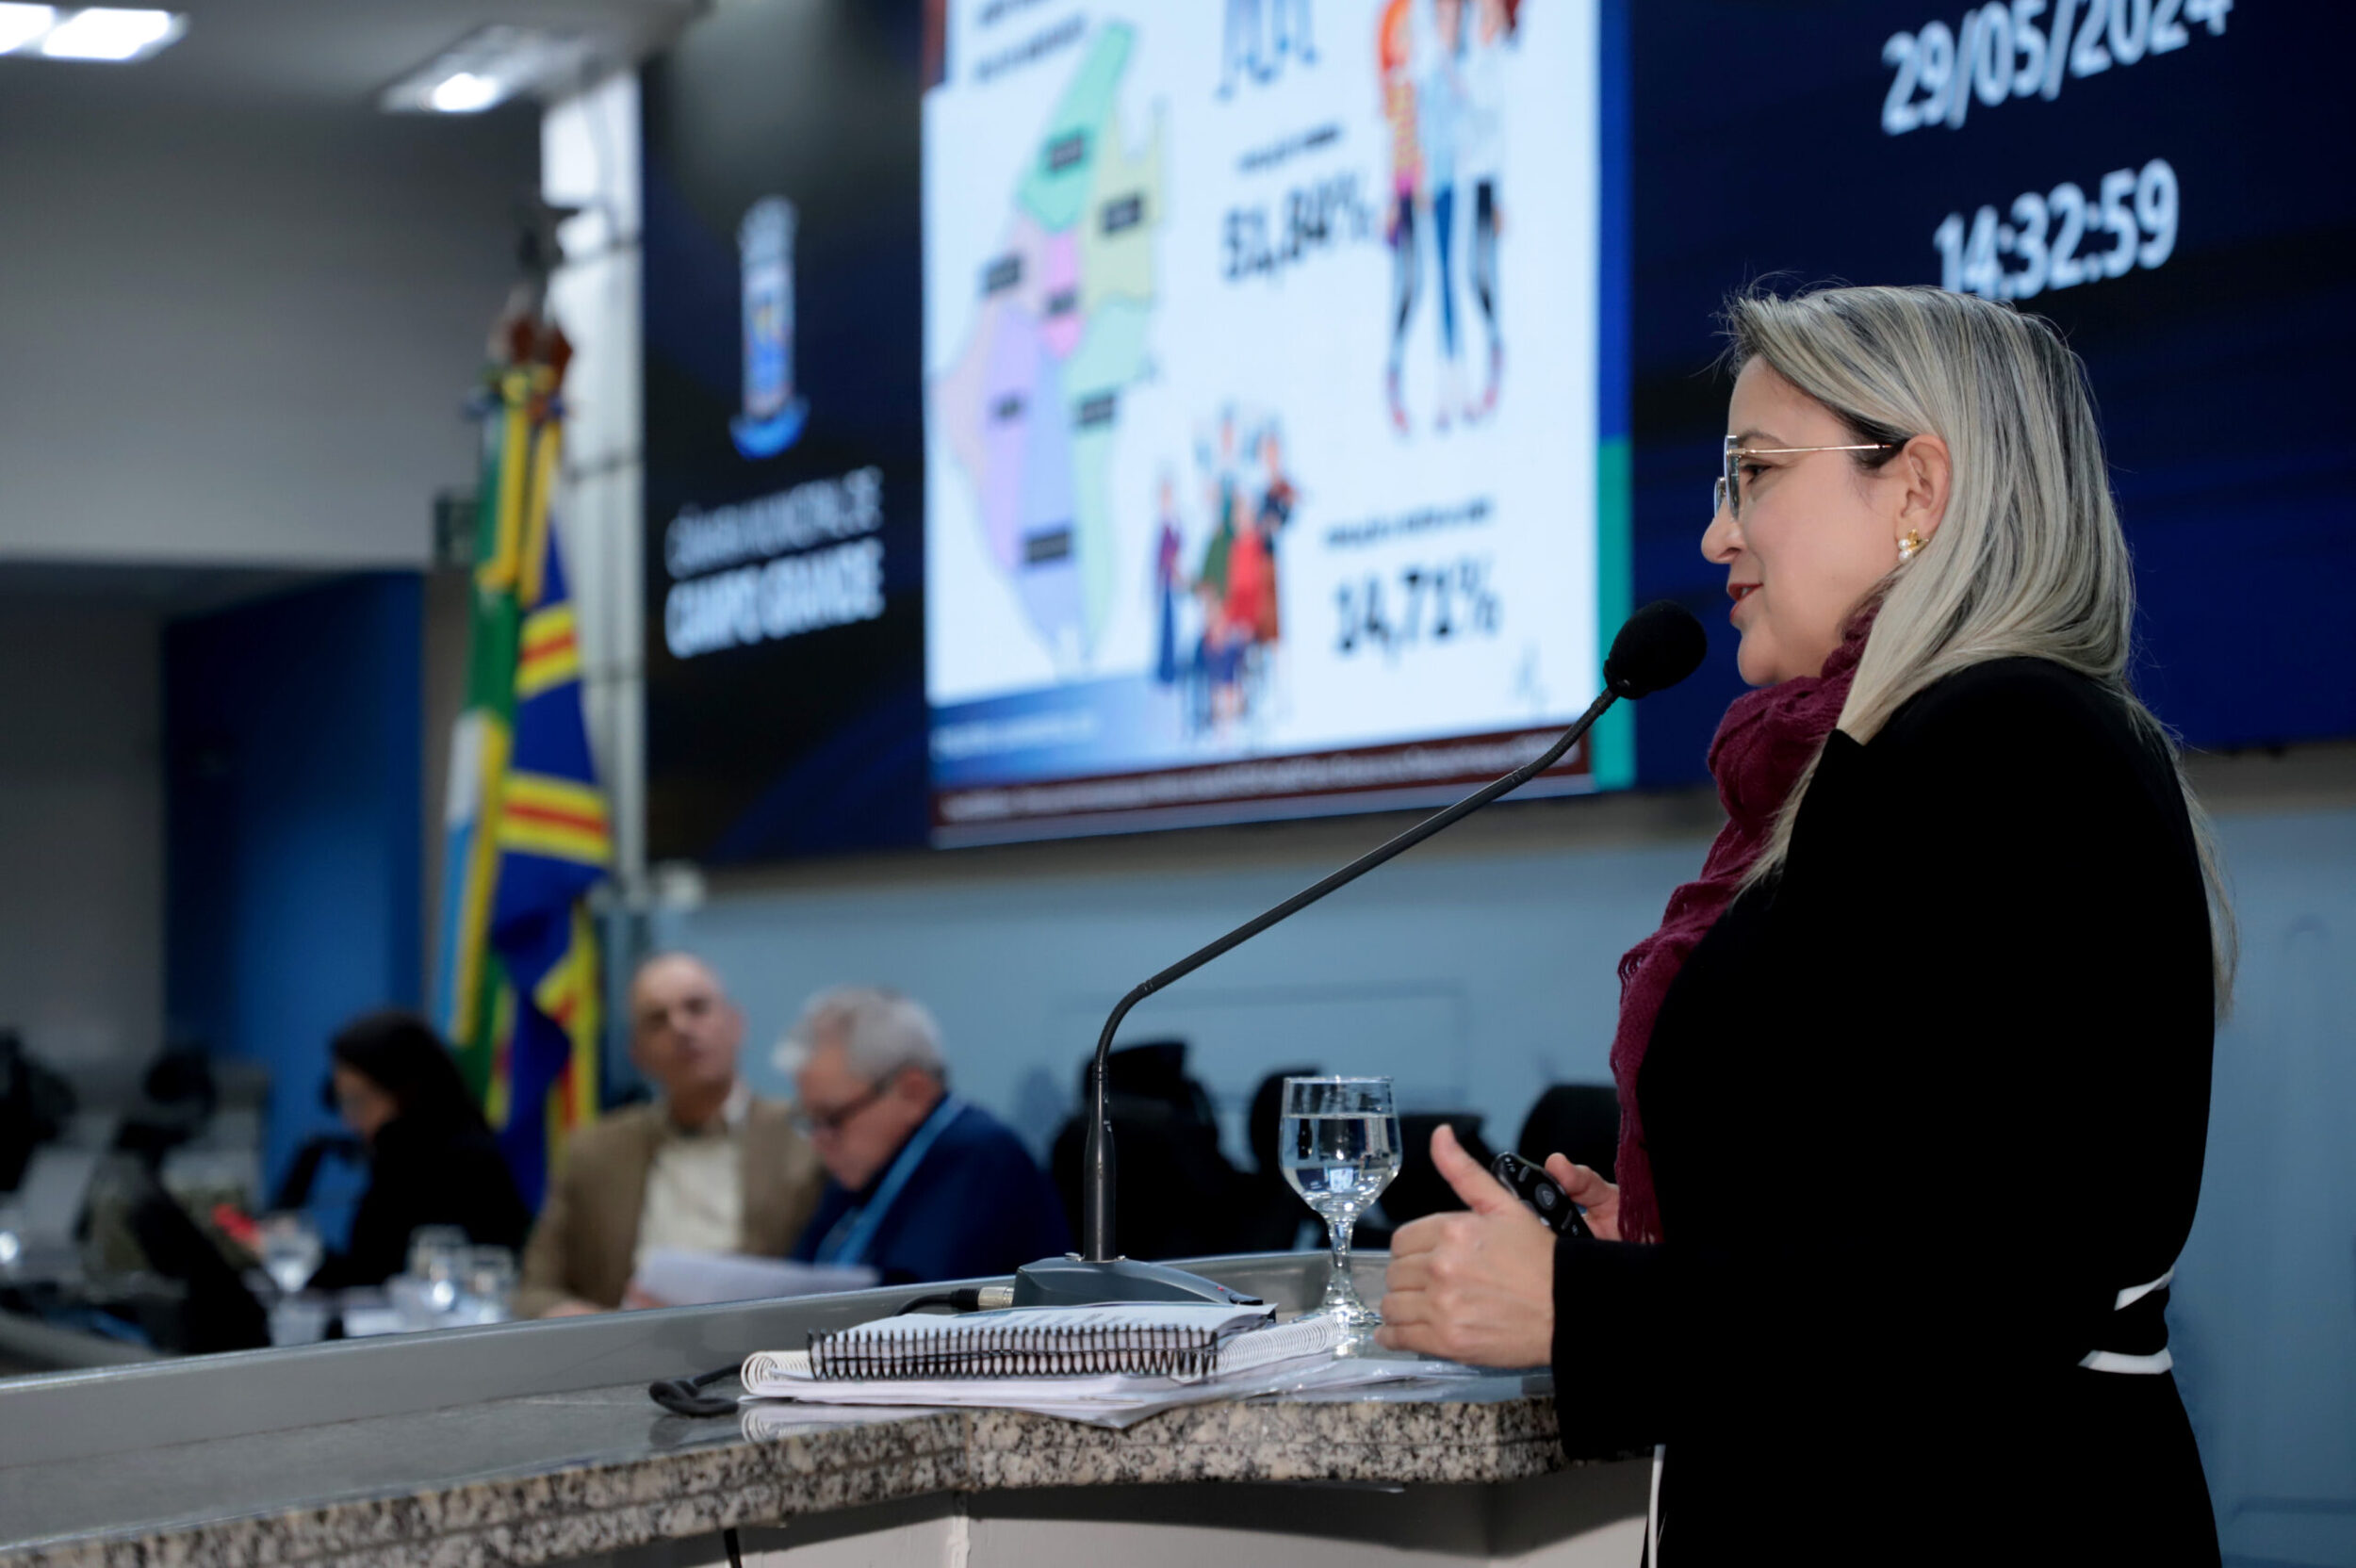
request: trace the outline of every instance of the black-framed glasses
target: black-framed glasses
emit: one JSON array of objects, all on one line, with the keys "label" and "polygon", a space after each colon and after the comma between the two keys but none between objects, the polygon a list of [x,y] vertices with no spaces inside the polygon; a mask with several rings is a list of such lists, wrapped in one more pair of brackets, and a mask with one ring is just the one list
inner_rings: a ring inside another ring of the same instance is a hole
[{"label": "black-framed glasses", "polygon": [[885,1095],[896,1072],[885,1075],[873,1083],[866,1092],[848,1103],[827,1112],[816,1113],[805,1109],[797,1110],[791,1119],[794,1126],[807,1137],[823,1133],[839,1133],[845,1125]]},{"label": "black-framed glasses", "polygon": [[1723,439],[1722,473],[1713,482],[1712,517],[1731,507],[1731,515],[1740,520],[1742,495],[1739,471],[1740,462],[1746,457],[1771,455],[1794,455],[1830,451],[1896,450],[1903,443],[1887,441],[1859,444],[1772,449],[1747,448],[1739,445],[1739,437],[1727,436]]}]

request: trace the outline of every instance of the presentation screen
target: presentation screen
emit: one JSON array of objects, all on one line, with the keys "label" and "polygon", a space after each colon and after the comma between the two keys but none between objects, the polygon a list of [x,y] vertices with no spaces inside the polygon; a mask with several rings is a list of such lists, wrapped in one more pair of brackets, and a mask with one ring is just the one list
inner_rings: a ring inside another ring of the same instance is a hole
[{"label": "presentation screen", "polygon": [[1722,567],[1698,551],[1726,409],[1715,317],[1731,291],[1834,282],[1948,286],[2052,317],[2088,366],[2138,585],[2136,686],[2196,747],[2266,746],[2356,733],[2356,619],[2339,606],[2336,564],[2356,522],[2343,455],[2355,419],[2356,187],[2318,175],[2356,137],[2356,96],[2339,90],[2341,8],[2268,0],[1850,0],[1796,8],[1737,0],[1260,0],[1194,5],[1033,0],[738,0],[702,19],[644,74],[646,718],[649,854],[715,863],[1431,804],[1533,755],[1598,689],[1599,649],[1631,604],[1672,596],[1700,612],[1713,647],[1699,675],[1608,720],[1535,793],[1700,781],[1711,733],[1739,690]]},{"label": "presentation screen", "polygon": [[[1598,15],[1592,0],[1277,0],[1241,6],[950,0],[923,107],[924,654],[933,841],[952,843],[1410,805],[1443,798],[1535,756],[1599,689],[1600,648],[1628,590],[1601,568],[1599,313]],[[1629,778],[1609,742],[1598,758],[1583,747],[1528,792],[1562,792]]]}]

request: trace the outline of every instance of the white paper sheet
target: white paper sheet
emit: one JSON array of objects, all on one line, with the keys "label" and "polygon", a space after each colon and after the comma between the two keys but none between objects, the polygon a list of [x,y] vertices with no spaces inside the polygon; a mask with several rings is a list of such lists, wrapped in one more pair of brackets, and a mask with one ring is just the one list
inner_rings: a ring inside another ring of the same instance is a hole
[{"label": "white paper sheet", "polygon": [[1261,1368],[1244,1377],[1186,1384],[1165,1379],[1008,1379],[877,1383],[813,1380],[794,1384],[792,1398],[744,1397],[742,1421],[747,1436],[777,1435],[814,1406],[870,1407],[878,1418],[917,1409],[969,1408],[1016,1410],[1120,1429],[1166,1411],[1193,1404],[1326,1392],[1481,1376],[1481,1369],[1413,1357],[1326,1357]]},{"label": "white paper sheet", "polygon": [[683,1306],[851,1291],[871,1287],[880,1282],[874,1268],[822,1266],[734,1253],[707,1253],[655,1247],[646,1252],[632,1282],[635,1289],[667,1305]]}]

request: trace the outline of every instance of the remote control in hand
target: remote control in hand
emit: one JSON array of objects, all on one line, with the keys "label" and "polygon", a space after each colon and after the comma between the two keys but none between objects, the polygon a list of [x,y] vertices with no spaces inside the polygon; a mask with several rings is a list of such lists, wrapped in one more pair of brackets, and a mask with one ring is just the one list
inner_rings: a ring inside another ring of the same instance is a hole
[{"label": "remote control in hand", "polygon": [[1573,1234],[1593,1240],[1592,1233],[1567,1192],[1540,1167],[1510,1152],[1497,1153],[1492,1165],[1493,1174],[1539,1216],[1540,1219],[1558,1234]]}]

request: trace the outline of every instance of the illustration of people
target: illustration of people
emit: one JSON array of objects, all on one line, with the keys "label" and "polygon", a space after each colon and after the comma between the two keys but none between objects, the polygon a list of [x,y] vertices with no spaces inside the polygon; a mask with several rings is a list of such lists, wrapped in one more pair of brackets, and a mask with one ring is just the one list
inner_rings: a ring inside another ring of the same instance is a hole
[{"label": "illustration of people", "polygon": [[1159,531],[1154,557],[1154,582],[1157,599],[1156,680],[1166,686],[1176,684],[1181,674],[1178,657],[1178,602],[1183,582],[1180,565],[1182,540],[1176,504],[1174,481],[1165,470],[1158,482]]},{"label": "illustration of people", "polygon": [[1463,138],[1459,150],[1460,171],[1472,188],[1473,205],[1469,261],[1472,286],[1486,328],[1489,350],[1487,382],[1479,398],[1466,405],[1467,419],[1482,417],[1494,411],[1501,384],[1503,350],[1497,305],[1497,244],[1502,223],[1497,192],[1504,149],[1505,53],[1516,39],[1520,0],[1476,0],[1475,36],[1462,78],[1466,101]]},{"label": "illustration of people", "polygon": [[[1271,554],[1259,513],[1256,509],[1245,515],[1234,531],[1227,561],[1227,587],[1223,608],[1225,622],[1243,657],[1239,661],[1255,678],[1259,673],[1259,652],[1276,629],[1275,584]],[[1249,709],[1250,703],[1238,701],[1238,711]]]},{"label": "illustration of people", "polygon": [[1414,0],[1386,0],[1378,25],[1377,47],[1383,111],[1390,131],[1391,188],[1384,237],[1392,252],[1393,310],[1386,379],[1388,408],[1394,428],[1403,435],[1410,428],[1402,395],[1402,357],[1418,286],[1415,219],[1423,180],[1414,66]]},{"label": "illustration of people", "polygon": [[1435,46],[1416,93],[1416,122],[1432,219],[1441,351],[1435,427],[1444,433],[1462,405],[1462,381],[1453,269],[1456,179],[1466,112],[1459,62],[1465,40],[1464,0],[1434,0]]},{"label": "illustration of people", "polygon": [[1263,430],[1259,443],[1264,483],[1255,516],[1268,565],[1269,590],[1265,605],[1266,618],[1259,628],[1260,642],[1271,646],[1281,642],[1281,569],[1279,554],[1279,539],[1297,503],[1298,493],[1283,469],[1281,436],[1273,421]]},{"label": "illustration of people", "polygon": [[1239,682],[1246,638],[1242,629],[1230,622],[1231,579],[1236,535],[1236,477],[1235,473],[1235,422],[1232,409],[1222,416],[1216,454],[1198,443],[1198,463],[1204,466],[1206,506],[1211,518],[1210,532],[1192,587],[1201,609],[1203,628],[1196,661],[1199,677],[1198,727],[1221,731],[1242,708]]},{"label": "illustration of people", "polygon": [[[1184,554],[1184,528],[1176,514],[1173,486],[1165,475],[1160,491],[1163,518],[1155,575],[1167,611],[1178,594],[1190,594],[1201,629],[1182,671],[1176,650],[1180,634],[1166,612],[1161,680],[1170,685],[1183,676],[1189,687],[1186,710],[1190,732],[1222,738],[1232,726],[1256,718],[1276,683],[1276,663],[1282,637],[1280,540],[1299,503],[1299,492],[1284,470],[1281,433],[1273,419],[1254,427],[1248,441],[1238,443],[1236,412],[1229,408],[1219,420],[1216,440],[1197,439],[1196,454],[1209,522],[1198,570],[1190,580],[1180,578],[1177,564]],[[1246,454],[1258,461],[1256,473],[1245,472]]]}]

